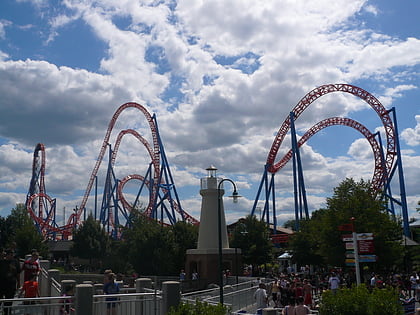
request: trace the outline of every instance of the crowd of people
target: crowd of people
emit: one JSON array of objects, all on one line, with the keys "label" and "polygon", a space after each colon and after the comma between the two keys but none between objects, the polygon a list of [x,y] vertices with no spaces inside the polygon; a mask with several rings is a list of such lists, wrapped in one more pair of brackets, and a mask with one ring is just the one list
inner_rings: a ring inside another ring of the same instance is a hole
[{"label": "crowd of people", "polygon": [[293,314],[297,315],[304,314],[309,314],[311,309],[315,308],[313,296],[314,294],[314,287],[308,278],[293,274],[289,275],[282,274],[274,278],[272,282],[266,283],[260,282],[257,289],[254,294],[258,310],[261,310],[267,307],[282,308],[283,315],[288,315]]},{"label": "crowd of people", "polygon": [[[262,309],[268,307],[281,308],[284,315],[296,314],[294,315],[307,314],[319,307],[320,297],[325,290],[330,290],[333,294],[337,293],[339,289],[345,287],[350,288],[356,281],[354,273],[347,273],[339,269],[326,272],[321,272],[309,274],[309,272],[293,273],[281,273],[277,275],[271,275],[272,281],[264,283],[258,279],[258,287],[254,294],[254,298],[257,305],[257,309]],[[401,300],[412,299],[410,300],[420,302],[420,278],[418,274],[414,273],[410,275],[397,274],[383,275],[373,273],[363,277],[363,281],[369,289],[392,287],[398,290]]]}]

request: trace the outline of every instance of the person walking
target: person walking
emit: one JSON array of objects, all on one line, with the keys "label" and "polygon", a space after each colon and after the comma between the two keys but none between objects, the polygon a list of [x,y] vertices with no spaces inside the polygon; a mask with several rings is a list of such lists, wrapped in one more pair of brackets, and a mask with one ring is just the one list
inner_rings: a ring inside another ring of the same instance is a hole
[{"label": "person walking", "polygon": [[280,288],[279,283],[277,279],[274,279],[273,283],[272,281],[271,289],[272,299],[274,303],[274,307],[279,307],[280,295]]},{"label": "person walking", "polygon": [[28,260],[25,261],[22,267],[22,271],[24,272],[24,281],[29,281],[35,273],[36,277],[40,271],[39,259],[39,255],[37,251],[33,250],[35,251],[32,251],[31,256]]},{"label": "person walking", "polygon": [[333,294],[336,294],[339,288],[340,280],[338,276],[337,276],[334,271],[329,278],[328,283],[331,290]]},{"label": "person walking", "polygon": [[288,302],[288,303],[284,308],[282,312],[282,315],[294,315],[295,313],[295,306],[296,308],[295,301],[296,301],[294,297],[291,297]]},{"label": "person walking", "polygon": [[[19,277],[20,271],[20,264],[14,256],[14,251],[10,249],[7,249],[4,254],[0,262],[0,298],[10,299],[14,298],[17,290],[20,286],[20,281]],[[11,313],[10,308],[13,302],[4,302],[4,313],[7,315]]]},{"label": "person walking", "polygon": [[304,301],[303,297],[299,297],[297,300],[297,304],[294,309],[294,315],[303,315],[310,314],[310,309],[308,306],[304,305]]},{"label": "person walking", "polygon": [[304,279],[303,290],[303,304],[311,308],[313,303],[312,294],[312,286],[308,280],[306,279]]},{"label": "person walking", "polygon": [[[103,288],[104,294],[108,294],[112,295],[120,293],[119,292],[119,287],[117,283],[115,281],[115,274],[111,272],[105,275],[106,279],[105,283]],[[115,297],[108,297],[110,298],[106,298],[107,304],[107,315],[115,315],[116,313],[117,298]]]},{"label": "person walking", "polygon": [[[23,295],[25,299],[26,298],[35,298],[40,296],[39,287],[39,285],[36,279],[37,279],[37,273],[33,273],[29,279],[29,280],[25,281],[23,285],[20,290],[19,296]],[[23,304],[26,305],[25,310],[25,314],[31,314],[27,311],[34,311],[34,304],[36,304],[36,301],[32,300],[28,301],[24,301]]]},{"label": "person walking", "polygon": [[256,303],[257,311],[261,311],[261,310],[267,307],[268,303],[268,296],[265,288],[265,284],[261,283],[260,283],[257,290],[255,291],[254,296],[255,301],[256,299]]}]

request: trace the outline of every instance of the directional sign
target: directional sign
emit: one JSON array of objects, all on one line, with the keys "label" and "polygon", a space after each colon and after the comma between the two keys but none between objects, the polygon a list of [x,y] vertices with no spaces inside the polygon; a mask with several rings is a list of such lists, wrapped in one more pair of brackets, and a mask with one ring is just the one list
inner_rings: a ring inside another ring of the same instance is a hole
[{"label": "directional sign", "polygon": [[342,236],[342,240],[345,242],[351,242],[353,241],[353,237],[352,234],[343,234]]},{"label": "directional sign", "polygon": [[377,256],[375,255],[359,255],[359,261],[362,262],[376,262],[377,260]]},{"label": "directional sign", "polygon": [[350,259],[354,259],[355,255],[354,257],[354,251],[346,251],[346,258]]},{"label": "directional sign", "polygon": [[346,250],[350,250],[354,249],[354,245],[353,242],[346,242],[345,245]]},{"label": "directional sign", "polygon": [[374,245],[373,240],[362,240],[358,241],[358,249],[359,253],[373,253],[374,251]]},{"label": "directional sign", "polygon": [[373,233],[357,233],[357,240],[373,240]]}]

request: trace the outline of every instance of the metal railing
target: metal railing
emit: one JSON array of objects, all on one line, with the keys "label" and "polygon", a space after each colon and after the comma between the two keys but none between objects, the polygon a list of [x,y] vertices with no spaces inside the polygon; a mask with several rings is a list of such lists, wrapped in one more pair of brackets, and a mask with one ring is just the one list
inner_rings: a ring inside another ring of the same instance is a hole
[{"label": "metal railing", "polygon": [[147,315],[157,315],[161,313],[161,297],[160,297],[153,293],[129,293],[125,294],[117,294],[113,295],[109,294],[103,295],[94,295],[93,310],[93,315],[99,315],[106,314],[108,309],[114,309],[116,315],[142,314]]},{"label": "metal railing", "polygon": [[[127,294],[104,295],[93,295],[93,314],[98,315],[106,314],[108,308],[114,308],[117,315],[132,315],[136,314],[153,315],[157,315],[161,313],[161,297],[154,293],[125,293]],[[60,314],[61,311],[68,309],[74,309],[74,296],[60,296],[56,297],[24,298],[4,299],[0,299],[0,314],[4,314],[8,313],[12,314],[55,315]],[[6,304],[11,303],[11,305]]]},{"label": "metal railing", "polygon": [[[31,314],[36,315],[40,314],[45,315],[53,315],[60,314],[60,310],[65,309],[67,305],[73,305],[73,297],[41,297],[39,298],[26,298],[4,299],[0,299],[0,314]],[[6,305],[11,302],[11,305]]]},{"label": "metal railing", "polygon": [[[253,295],[256,287],[255,281],[248,281],[237,284],[224,286],[224,304],[229,307],[232,312],[237,312],[241,310],[252,308],[255,303]],[[194,303],[198,300],[204,302],[215,305],[219,303],[219,288],[211,289],[193,292],[182,295],[182,301],[190,304]]]}]

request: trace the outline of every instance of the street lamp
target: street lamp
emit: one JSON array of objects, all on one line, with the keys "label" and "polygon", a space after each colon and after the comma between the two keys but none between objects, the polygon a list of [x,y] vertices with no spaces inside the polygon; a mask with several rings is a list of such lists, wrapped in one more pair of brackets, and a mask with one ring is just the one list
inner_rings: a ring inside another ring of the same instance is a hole
[{"label": "street lamp", "polygon": [[226,181],[230,182],[233,186],[234,190],[231,197],[233,198],[233,202],[236,203],[238,202],[239,195],[235,184],[232,180],[228,179],[222,179],[218,184],[217,188],[218,196],[218,244],[219,266],[219,272],[220,282],[219,280],[220,286],[219,284],[220,290],[220,296],[219,300],[222,305],[224,304],[223,293],[223,261],[222,240],[222,213],[221,209],[222,199],[221,191],[222,183]]}]

